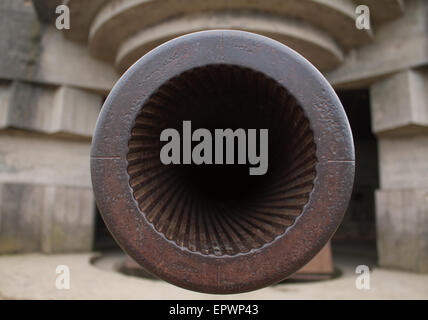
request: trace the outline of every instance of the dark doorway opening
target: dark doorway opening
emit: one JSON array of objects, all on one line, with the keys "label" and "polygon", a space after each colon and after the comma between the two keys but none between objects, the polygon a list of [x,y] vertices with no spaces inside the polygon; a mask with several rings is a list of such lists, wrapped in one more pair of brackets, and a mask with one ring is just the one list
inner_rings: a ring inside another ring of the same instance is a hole
[{"label": "dark doorway opening", "polygon": [[376,243],[375,202],[375,191],[379,186],[378,163],[378,149],[377,140],[371,129],[371,122],[369,90],[365,89],[361,90],[346,90],[337,92],[347,114],[352,129],[355,147],[356,161],[356,166],[354,187],[349,206],[342,223],[331,241],[334,252],[341,251],[360,253],[370,255],[375,261],[377,260]]}]

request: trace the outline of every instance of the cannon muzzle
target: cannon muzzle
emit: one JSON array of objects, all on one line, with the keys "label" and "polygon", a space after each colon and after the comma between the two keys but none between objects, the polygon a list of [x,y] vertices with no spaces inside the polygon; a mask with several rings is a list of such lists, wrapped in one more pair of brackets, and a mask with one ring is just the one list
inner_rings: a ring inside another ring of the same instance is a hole
[{"label": "cannon muzzle", "polygon": [[[95,131],[91,153],[92,180],[97,204],[108,228],[120,246],[147,271],[178,286],[197,291],[213,293],[236,293],[258,289],[285,279],[304,265],[325,245],[340,224],[351,194],[354,175],[354,149],[349,124],[338,97],[321,73],[299,54],[282,44],[265,37],[241,31],[214,30],[195,33],[180,37],[163,44],[142,57],[124,74],[111,91],[101,111]],[[219,129],[230,130],[235,147],[232,151],[225,145],[217,146]],[[165,130],[180,134],[180,146],[166,151],[165,146],[172,140],[162,139]],[[206,138],[204,151],[196,152],[198,141],[194,135],[197,129]],[[167,164],[161,157],[163,150],[166,156],[178,151]],[[220,154],[240,161],[224,161]],[[259,155],[259,163],[245,161]],[[268,135],[262,140],[261,130]],[[251,135],[255,128],[260,135]],[[261,169],[249,175],[255,167]]]}]

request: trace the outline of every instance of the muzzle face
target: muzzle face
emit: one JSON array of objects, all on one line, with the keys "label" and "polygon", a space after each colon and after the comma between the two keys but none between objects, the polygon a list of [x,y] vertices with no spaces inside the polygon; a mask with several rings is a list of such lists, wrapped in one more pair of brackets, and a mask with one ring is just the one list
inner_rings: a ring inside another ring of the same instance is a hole
[{"label": "muzzle face", "polygon": [[[108,228],[122,248],[146,270],[171,283],[191,290],[213,293],[235,293],[253,290],[281,281],[307,263],[327,242],[339,225],[351,195],[354,172],[354,152],[351,131],[340,101],[324,77],[305,59],[284,45],[265,37],[245,32],[220,30],[194,33],[167,42],[144,56],[125,73],[112,90],[102,109],[94,136],[91,155],[92,180],[97,203]],[[183,121],[191,121],[192,129],[205,128],[214,135],[216,128],[245,129],[268,129],[268,169],[265,175],[248,175],[249,164],[162,164],[160,154],[165,142],[159,141],[162,131],[172,127],[181,133]]]}]

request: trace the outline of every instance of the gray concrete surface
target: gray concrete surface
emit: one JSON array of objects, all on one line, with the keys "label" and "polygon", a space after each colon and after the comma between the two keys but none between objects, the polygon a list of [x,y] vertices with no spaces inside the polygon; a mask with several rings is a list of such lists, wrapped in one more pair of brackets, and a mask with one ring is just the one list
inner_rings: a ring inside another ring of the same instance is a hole
[{"label": "gray concrete surface", "polygon": [[[292,282],[280,284],[260,290],[248,293],[236,295],[210,295],[193,292],[179,288],[159,280],[151,280],[124,275],[115,271],[123,256],[114,255],[102,256],[96,253],[89,254],[69,254],[53,255],[31,254],[9,255],[0,256],[0,299],[428,299],[428,275],[396,271],[373,267],[370,273],[370,290],[360,290],[356,288],[355,283],[357,276],[355,269],[358,264],[366,264],[372,267],[372,260],[357,255],[335,256],[335,264],[342,274],[333,280],[313,282]],[[67,265],[70,269],[70,290],[58,290],[55,285],[57,265]]]}]

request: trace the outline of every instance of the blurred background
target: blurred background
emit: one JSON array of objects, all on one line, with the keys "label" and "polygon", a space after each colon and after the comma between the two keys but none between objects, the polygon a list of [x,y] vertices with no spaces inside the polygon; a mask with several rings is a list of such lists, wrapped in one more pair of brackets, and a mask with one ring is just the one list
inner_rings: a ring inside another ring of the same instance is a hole
[{"label": "blurred background", "polygon": [[[344,221],[329,244],[288,282],[245,297],[250,298],[310,298],[319,293],[318,298],[391,297],[428,297],[428,118],[428,1],[420,0],[88,0],[0,0],[0,298],[94,298],[207,297],[199,294],[191,294],[150,278],[122,253],[110,235],[98,212],[92,192],[89,165],[89,154],[91,138],[102,103],[121,74],[140,57],[163,42],[187,33],[210,29],[238,29],[261,34],[280,41],[303,55],[323,73],[339,95],[351,123],[356,150],[356,175],[353,195]],[[71,293],[57,292],[53,286],[54,265],[68,264],[93,278],[77,278],[81,290]],[[355,290],[355,266],[366,265],[379,274],[376,296],[365,296]],[[370,10],[370,29],[357,29],[357,5],[366,5]],[[69,11],[69,29],[58,25],[57,5],[66,4]],[[94,280],[100,287],[84,288]],[[106,282],[116,286],[116,296]],[[134,296],[127,289],[136,287]],[[313,285],[310,293],[304,286]]]}]

